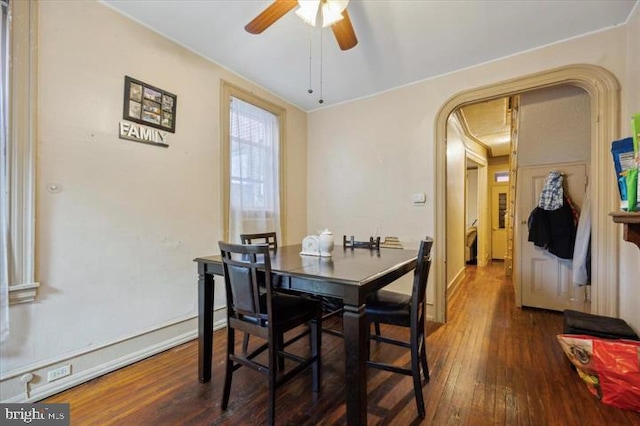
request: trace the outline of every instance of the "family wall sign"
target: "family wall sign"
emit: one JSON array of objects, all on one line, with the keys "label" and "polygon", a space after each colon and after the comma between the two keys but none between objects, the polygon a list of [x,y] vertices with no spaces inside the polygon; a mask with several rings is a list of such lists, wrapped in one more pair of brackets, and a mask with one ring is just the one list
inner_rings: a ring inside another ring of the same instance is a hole
[{"label": "family wall sign", "polygon": [[169,147],[167,139],[168,133],[175,133],[176,117],[177,96],[171,93],[125,75],[123,118],[119,126],[119,138],[165,147]]}]

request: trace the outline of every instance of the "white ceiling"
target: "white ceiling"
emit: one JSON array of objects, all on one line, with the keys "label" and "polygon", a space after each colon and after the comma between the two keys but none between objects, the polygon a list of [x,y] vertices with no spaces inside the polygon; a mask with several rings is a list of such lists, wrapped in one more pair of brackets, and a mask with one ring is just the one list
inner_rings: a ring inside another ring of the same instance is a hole
[{"label": "white ceiling", "polygon": [[[359,42],[355,48],[344,52],[339,49],[329,28],[322,30],[309,28],[291,11],[260,35],[253,35],[244,31],[244,26],[269,5],[272,1],[228,0],[101,0],[106,4],[201,55],[243,76],[307,111],[367,96],[397,87],[472,66],[545,45],[625,23],[638,0],[493,0],[423,1],[419,0],[371,1],[350,0],[348,10]],[[322,38],[323,102],[320,106],[320,42]],[[312,94],[308,94],[311,67]]]}]

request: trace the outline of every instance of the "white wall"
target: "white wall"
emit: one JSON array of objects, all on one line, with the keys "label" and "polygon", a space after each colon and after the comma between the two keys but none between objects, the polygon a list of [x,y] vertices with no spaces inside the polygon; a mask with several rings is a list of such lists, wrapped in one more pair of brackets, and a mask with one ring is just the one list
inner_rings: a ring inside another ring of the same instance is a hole
[{"label": "white wall", "polygon": [[[626,46],[628,58],[628,65],[626,71],[626,78],[622,85],[622,113],[621,136],[626,137],[631,136],[630,118],[633,114],[640,113],[640,3],[636,3],[633,15],[625,27],[627,33]],[[619,267],[620,291],[620,317],[624,319],[640,334],[640,286],[640,250],[637,246],[621,239],[620,248],[620,263]]]},{"label": "white wall", "polygon": [[[390,226],[406,240],[415,241],[425,234],[434,235],[435,217],[434,121],[440,108],[453,96],[464,91],[567,65],[584,63],[602,66],[614,74],[626,91],[628,76],[626,57],[632,47],[627,47],[627,28],[617,27],[612,29],[567,41],[396,89],[367,98],[315,111],[309,117],[308,223],[311,230],[326,226],[341,232],[355,228],[367,234],[382,223],[384,227],[383,235]],[[426,207],[417,209],[411,205],[410,195],[417,187],[427,191]],[[371,196],[356,200],[355,195],[365,192]],[[623,273],[630,266],[628,261],[620,266]],[[433,293],[429,292],[429,301],[433,303]]]},{"label": "white wall", "polygon": [[[65,380],[47,384],[45,371],[63,362],[72,362],[72,380],[94,374],[175,343],[194,338],[197,328],[197,276],[194,258],[218,253],[217,241],[221,238],[220,80],[225,79],[287,109],[287,151],[288,241],[300,241],[306,230],[306,114],[250,83],[95,2],[39,2],[37,161],[37,279],[41,284],[36,302],[11,307],[11,337],[2,347],[2,399],[24,398],[19,376],[25,372],[35,372],[31,395],[36,396],[65,384]],[[122,115],[125,74],[177,94],[176,134],[169,134],[169,149],[118,139],[117,134]],[[47,186],[55,183],[61,187],[60,193],[47,192]],[[222,291],[218,291],[216,306],[223,306]]]},{"label": "white wall", "polygon": [[589,162],[590,156],[591,135],[590,114],[590,97],[583,89],[568,85],[564,85],[527,92],[520,95],[520,108],[518,138],[518,167],[566,162]]},{"label": "white wall", "polygon": [[[426,177],[425,171],[433,169],[434,165],[427,146],[413,143],[418,134],[407,138],[406,129],[415,128],[415,123],[427,120],[419,110],[406,109],[402,115],[394,109],[405,100],[411,104],[421,101],[408,93],[393,91],[387,94],[395,101],[388,103],[379,102],[372,98],[314,112],[309,126],[309,136],[315,143],[309,146],[308,157],[308,191],[309,233],[328,227],[336,236],[351,235],[368,237],[373,234],[398,236],[405,247],[417,247],[417,241],[427,235],[432,228],[431,206],[434,202],[431,189],[433,182]],[[416,205],[412,204],[412,193],[427,192],[426,205]]]},{"label": "white wall", "polygon": [[[466,202],[465,195],[466,173],[466,160],[465,137],[453,115],[448,118],[447,127],[447,235],[448,240],[447,249],[447,288],[451,288],[457,282],[464,277],[465,267],[466,228],[465,217],[465,210]],[[433,292],[434,286],[429,287]]]}]

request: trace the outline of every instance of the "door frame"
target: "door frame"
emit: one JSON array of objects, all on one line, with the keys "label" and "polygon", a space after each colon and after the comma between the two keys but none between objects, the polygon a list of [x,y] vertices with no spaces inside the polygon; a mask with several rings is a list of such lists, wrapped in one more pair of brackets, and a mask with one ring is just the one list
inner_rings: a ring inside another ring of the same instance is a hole
[{"label": "door frame", "polygon": [[[490,244],[491,248],[491,260],[495,260],[499,258],[494,257],[494,232],[495,232],[493,220],[494,220],[494,215],[496,215],[498,208],[494,202],[494,191],[498,190],[505,193],[507,197],[507,207],[509,202],[508,198],[509,192],[509,183],[507,182],[497,184],[493,181],[489,186],[489,192],[490,206],[489,210],[490,218],[490,224],[491,240]],[[506,260],[507,234],[507,228],[509,224],[507,223],[508,209],[505,212],[505,217],[504,240],[505,251],[502,255],[502,261]]]},{"label": "door frame", "polygon": [[436,167],[435,186],[436,199],[435,216],[435,257],[433,265],[435,278],[435,292],[434,321],[446,322],[447,316],[446,272],[446,185],[447,181],[446,164],[446,129],[448,116],[457,109],[464,105],[543,88],[569,84],[582,88],[591,96],[591,156],[590,167],[593,184],[589,185],[590,197],[594,200],[592,214],[592,313],[618,317],[618,265],[619,261],[618,242],[620,238],[620,230],[609,217],[609,212],[616,210],[617,190],[611,179],[615,174],[609,152],[611,141],[618,139],[620,134],[620,84],[611,72],[599,66],[584,64],[578,64],[553,69],[458,93],[452,97],[440,108],[435,121],[435,163]]},{"label": "door frame", "polygon": [[[490,202],[487,197],[488,177],[488,164],[487,159],[481,156],[469,148],[465,146],[465,168],[468,167],[469,162],[473,162],[478,168],[477,186],[478,194],[477,206],[478,214],[477,237],[477,266],[486,266],[490,255],[490,246],[487,242],[487,239],[490,234],[490,219],[488,213],[488,203]],[[465,211],[467,208],[467,186],[468,182],[465,178]],[[446,280],[451,278],[447,276]]]}]

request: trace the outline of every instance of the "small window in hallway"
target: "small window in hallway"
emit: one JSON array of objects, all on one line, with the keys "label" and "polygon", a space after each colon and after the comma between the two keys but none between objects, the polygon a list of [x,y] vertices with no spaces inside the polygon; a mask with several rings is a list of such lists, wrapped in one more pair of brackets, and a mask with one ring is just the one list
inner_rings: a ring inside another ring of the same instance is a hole
[{"label": "small window in hallway", "polygon": [[499,172],[496,172],[494,175],[494,181],[500,183],[509,181],[509,172],[507,171],[503,171]]},{"label": "small window in hallway", "polygon": [[499,217],[498,215],[499,223],[499,229],[505,229],[506,225],[505,219],[506,215],[507,197],[507,193],[500,193],[499,196],[499,213],[498,211]]}]

